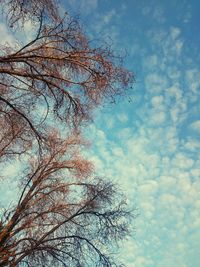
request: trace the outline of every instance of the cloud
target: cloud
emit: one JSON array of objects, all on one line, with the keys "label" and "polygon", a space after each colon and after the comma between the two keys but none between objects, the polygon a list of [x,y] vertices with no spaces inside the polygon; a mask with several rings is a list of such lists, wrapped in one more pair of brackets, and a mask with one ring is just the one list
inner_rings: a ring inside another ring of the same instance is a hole
[{"label": "cloud", "polygon": [[110,22],[115,15],[116,17],[116,10],[115,9],[111,9],[108,13],[103,16],[103,20],[105,24],[111,23]]},{"label": "cloud", "polygon": [[92,12],[97,8],[98,4],[98,0],[69,0],[69,3],[76,11],[80,9],[82,14],[87,15]]},{"label": "cloud", "polygon": [[162,108],[163,100],[164,102],[164,97],[161,95],[156,96],[152,97],[151,102],[153,107],[156,108]]},{"label": "cloud", "polygon": [[200,134],[200,120],[196,120],[198,121],[194,121],[194,122],[190,124],[190,127],[195,131],[199,132]]},{"label": "cloud", "polygon": [[152,118],[152,124],[155,124],[160,125],[165,122],[165,118],[166,118],[165,112],[161,111],[162,112],[155,112],[155,113]]},{"label": "cloud", "polygon": [[178,36],[179,36],[181,32],[179,28],[175,27],[172,27],[170,30],[170,32],[172,40],[176,40]]},{"label": "cloud", "polygon": [[128,117],[125,113],[121,113],[117,115],[117,117],[121,123],[124,123],[128,121]]},{"label": "cloud", "polygon": [[[138,85],[142,100],[138,106],[133,106],[130,112],[125,109],[117,113],[113,113],[112,134],[107,126],[103,129],[105,135],[103,140],[95,137],[96,142],[100,142],[100,146],[96,145],[95,154],[101,161],[105,176],[120,182],[129,199],[139,209],[139,216],[134,223],[137,235],[127,243],[121,252],[129,267],[153,267],[180,266],[193,267],[192,262],[188,264],[187,260],[189,247],[193,247],[192,239],[188,242],[188,236],[191,231],[198,231],[199,224],[200,188],[200,163],[198,156],[200,144],[199,140],[187,135],[186,124],[192,116],[191,103],[198,100],[199,68],[193,64],[193,69],[187,66],[181,67],[185,59],[183,52],[184,42],[180,28],[172,26],[164,31],[152,31],[147,34],[148,40],[151,44],[151,49],[143,59],[144,81],[142,86]],[[197,119],[190,126],[193,130],[199,132],[200,128],[200,123]],[[99,120],[105,120],[103,114]],[[184,75],[186,84],[182,83]]]},{"label": "cloud", "polygon": [[152,15],[155,20],[159,23],[164,23],[165,21],[166,20],[164,15],[164,11],[162,7],[156,6],[153,11],[153,14]]},{"label": "cloud", "polygon": [[12,46],[12,44],[14,41],[15,40],[13,35],[10,33],[9,33],[7,28],[5,24],[4,23],[0,23],[0,29],[1,35],[0,44],[3,45],[7,44]]},{"label": "cloud", "polygon": [[145,16],[149,14],[151,10],[152,9],[148,6],[146,6],[142,8],[142,14]]},{"label": "cloud", "polygon": [[141,196],[155,194],[157,192],[158,188],[158,183],[154,180],[148,180],[146,183],[139,186],[139,189],[138,189],[141,195]]}]

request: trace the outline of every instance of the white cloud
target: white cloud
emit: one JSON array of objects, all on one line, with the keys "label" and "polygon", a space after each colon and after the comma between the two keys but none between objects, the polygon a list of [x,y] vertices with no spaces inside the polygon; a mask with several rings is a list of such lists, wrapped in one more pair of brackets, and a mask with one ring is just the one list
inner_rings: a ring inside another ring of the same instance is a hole
[{"label": "white cloud", "polygon": [[180,28],[174,27],[173,26],[170,30],[170,32],[172,40],[178,39],[177,38],[180,34],[181,33]]},{"label": "white cloud", "polygon": [[189,9],[188,11],[189,7],[188,7],[186,12],[183,17],[183,21],[184,23],[188,23],[191,19],[192,15],[190,11]]},{"label": "white cloud", "polygon": [[103,20],[105,24],[108,24],[116,14],[116,13],[115,9],[110,10],[107,14],[106,13],[103,17]]},{"label": "white cloud", "polygon": [[151,12],[151,7],[147,6],[146,5],[143,9],[142,7],[142,14],[146,16],[147,15]]},{"label": "white cloud", "polygon": [[175,188],[177,182],[175,178],[171,176],[162,176],[158,179],[160,179],[160,182],[159,183],[161,188],[162,188],[167,191],[171,191],[171,189]]},{"label": "white cloud", "polygon": [[148,180],[146,183],[139,186],[138,190],[141,196],[149,195],[154,194],[156,193],[158,189],[158,185],[156,181],[154,180]]},{"label": "white cloud", "polygon": [[164,11],[161,7],[157,6],[152,10],[154,10],[152,15],[154,19],[156,19],[158,23],[164,23],[165,21]]},{"label": "white cloud", "polygon": [[174,99],[177,103],[178,100],[179,102],[182,97],[182,93],[183,94],[181,89],[177,86],[173,85],[172,87],[168,88],[166,93],[168,98],[170,99]]},{"label": "white cloud", "polygon": [[0,44],[3,45],[7,44],[12,46],[12,45],[15,40],[14,36],[10,33],[9,33],[7,28],[5,24],[4,23],[0,23],[0,29],[1,35]]},{"label": "white cloud", "polygon": [[187,85],[189,90],[188,91],[188,99],[191,103],[192,102],[198,101],[198,98],[200,94],[199,90],[200,84],[199,76],[200,74],[200,70],[196,67],[193,66],[193,68],[190,68],[186,70],[185,75],[186,73],[186,77]]},{"label": "white cloud", "polygon": [[126,114],[125,113],[121,113],[117,115],[117,119],[118,118],[120,122],[124,123],[128,121],[128,118]]},{"label": "white cloud", "polygon": [[190,151],[193,151],[194,152],[200,148],[200,142],[191,138],[188,138],[184,145],[184,148]]},{"label": "white cloud", "polygon": [[192,167],[194,163],[194,160],[192,159],[187,155],[180,152],[176,154],[172,161],[172,165],[180,169],[188,169]]},{"label": "white cloud", "polygon": [[92,12],[97,8],[98,4],[98,0],[69,0],[70,5],[75,9],[76,9],[76,11],[80,9],[82,13],[85,13],[83,14],[87,15]]},{"label": "white cloud", "polygon": [[156,96],[152,97],[151,102],[153,106],[153,107],[158,108],[162,107],[163,102],[164,98],[162,95],[158,95],[160,96]]},{"label": "white cloud", "polygon": [[155,112],[152,116],[152,120],[150,121],[154,124],[160,125],[165,122],[165,118],[166,118],[165,112],[161,111],[162,112]]},{"label": "white cloud", "polygon": [[119,130],[118,133],[118,137],[122,140],[127,140],[131,138],[132,134],[132,129],[127,127],[124,128]]},{"label": "white cloud", "polygon": [[172,205],[177,202],[177,200],[176,196],[173,195],[169,193],[164,193],[166,194],[161,195],[160,200],[163,205],[164,203],[164,206],[169,205],[171,206]]},{"label": "white cloud", "polygon": [[156,210],[156,203],[155,205],[154,197],[150,195],[146,195],[146,197],[144,196],[140,196],[140,203],[138,203],[138,207],[140,216],[145,220],[147,220],[151,225],[151,222],[154,218]]},{"label": "white cloud", "polygon": [[196,131],[200,133],[200,120],[198,120],[196,121],[191,124],[190,125],[191,128]]},{"label": "white cloud", "polygon": [[165,76],[158,73],[151,73],[147,75],[145,79],[145,85],[148,91],[154,94],[157,94],[162,92],[163,91],[163,87],[167,86],[168,82],[167,78]]},{"label": "white cloud", "polygon": [[[142,242],[142,245],[137,245],[137,250],[131,266],[153,266],[164,267],[168,266],[172,267],[177,266],[189,267],[186,260],[188,253],[188,247],[192,246],[186,241],[188,233],[199,227],[199,208],[200,204],[199,183],[195,182],[200,176],[200,167],[198,159],[199,141],[186,137],[187,131],[180,131],[186,120],[189,120],[190,103],[199,99],[198,89],[200,84],[199,79],[199,72],[198,68],[187,69],[184,65],[183,52],[185,42],[182,38],[182,33],[179,27],[172,27],[167,31],[166,29],[162,31],[155,29],[155,32],[150,30],[148,34],[148,41],[151,42],[151,54],[144,55],[143,66],[145,73],[145,79],[144,102],[137,113],[141,121],[137,126],[133,119],[132,123],[135,131],[129,130],[129,135],[123,135],[126,140],[123,144],[124,158],[124,163],[127,159],[133,163],[125,167],[133,170],[129,172],[128,184],[136,185],[137,201],[140,212],[136,230],[137,234],[136,243]],[[200,121],[196,121],[191,126],[192,129],[198,132],[200,131]],[[148,241],[155,238],[161,242],[155,250],[154,244]],[[148,252],[152,255],[153,265],[147,264],[148,256]],[[150,14],[150,8],[147,7],[142,10],[146,17]],[[187,87],[184,83],[183,78],[184,76],[187,82]],[[124,132],[121,128],[119,132]]]}]

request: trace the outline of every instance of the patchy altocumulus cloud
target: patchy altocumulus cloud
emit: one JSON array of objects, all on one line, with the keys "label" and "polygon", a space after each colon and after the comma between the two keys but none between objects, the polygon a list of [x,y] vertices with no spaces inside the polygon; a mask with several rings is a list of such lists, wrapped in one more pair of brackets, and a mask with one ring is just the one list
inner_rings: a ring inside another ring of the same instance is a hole
[{"label": "patchy altocumulus cloud", "polygon": [[[170,266],[193,267],[199,266],[187,260],[196,250],[193,239],[190,235],[191,232],[199,236],[200,214],[199,208],[200,204],[200,160],[198,154],[200,142],[186,133],[182,127],[189,128],[196,132],[200,132],[200,120],[195,120],[188,127],[187,123],[193,113],[191,105],[191,95],[195,104],[199,99],[197,87],[198,83],[196,76],[199,71],[197,66],[191,70],[190,66],[180,69],[180,64],[186,60],[182,52],[184,45],[181,30],[177,27],[170,27],[166,33],[150,30],[146,35],[152,42],[151,52],[143,60],[143,67],[145,71],[145,78],[141,92],[145,100],[142,104],[131,109],[140,117],[139,123],[131,119],[131,111],[128,116],[125,109],[121,112],[108,118],[101,115],[99,120],[105,122],[105,128],[100,130],[96,125],[91,126],[91,133],[95,138],[94,153],[93,157],[98,173],[105,177],[109,177],[119,182],[129,196],[129,200],[137,206],[140,214],[135,222],[136,232],[135,236],[127,241],[122,253],[128,267],[151,267],[155,266],[162,267]],[[182,78],[186,73],[186,84],[182,84]],[[111,129],[113,136],[109,135]]]}]

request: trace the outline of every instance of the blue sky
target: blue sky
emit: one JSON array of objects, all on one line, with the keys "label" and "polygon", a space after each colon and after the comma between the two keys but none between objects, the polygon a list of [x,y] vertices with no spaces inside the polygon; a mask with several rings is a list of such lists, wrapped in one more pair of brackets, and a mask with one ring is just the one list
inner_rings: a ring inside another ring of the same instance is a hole
[{"label": "blue sky", "polygon": [[[84,29],[91,39],[100,39],[112,43],[113,49],[121,53],[126,53],[125,66],[135,73],[136,83],[127,97],[119,99],[115,105],[106,105],[96,112],[94,123],[88,127],[87,136],[93,143],[92,149],[86,155],[95,163],[97,174],[114,180],[118,182],[127,196],[130,204],[138,209],[139,216],[134,222],[135,231],[122,246],[120,257],[124,260],[128,267],[200,267],[200,158],[199,154],[200,148],[200,44],[199,25],[200,1],[168,0],[159,1],[143,0],[63,0],[64,6],[72,14],[79,14]],[[12,42],[12,36],[7,33],[4,25],[0,22],[0,28],[2,39]],[[13,192],[7,191],[7,198]]]},{"label": "blue sky", "polygon": [[200,148],[200,61],[199,52],[200,46],[199,23],[200,1],[163,1],[107,0],[70,0],[67,6],[72,14],[79,14],[85,30],[91,38],[109,41],[112,45],[114,50],[121,52],[126,51],[125,66],[135,73],[136,82],[130,94],[130,98],[120,99],[116,105],[107,105],[98,111],[93,125],[91,125],[87,134],[93,141],[93,146],[89,154],[96,166],[96,172],[102,176],[118,181],[128,196],[129,202],[137,207],[139,215],[134,223],[135,233],[122,246],[121,256],[129,267],[200,267],[200,158],[199,154]]}]

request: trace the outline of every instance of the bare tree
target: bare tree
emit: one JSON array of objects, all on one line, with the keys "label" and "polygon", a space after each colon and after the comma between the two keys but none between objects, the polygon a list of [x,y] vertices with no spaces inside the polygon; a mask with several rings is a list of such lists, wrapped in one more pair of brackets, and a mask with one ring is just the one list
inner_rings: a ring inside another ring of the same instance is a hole
[{"label": "bare tree", "polygon": [[[115,64],[119,58],[114,57],[109,48],[90,48],[89,44],[85,36],[81,32],[78,22],[68,17],[58,23],[48,24],[43,24],[43,18],[41,13],[39,29],[34,39],[21,48],[17,49],[5,47],[1,48],[4,55],[0,57],[0,70],[1,94],[0,101],[3,106],[10,109],[21,117],[38,139],[42,139],[41,126],[41,122],[44,122],[48,116],[54,114],[56,118],[63,122],[72,123],[74,127],[81,124],[79,123],[89,118],[93,107],[99,104],[104,97],[108,98],[113,97],[124,92],[128,85],[131,79],[131,74],[120,66]],[[39,106],[46,105],[44,118],[39,117],[39,112],[34,110],[36,105]]]},{"label": "bare tree", "polygon": [[[61,140],[56,136],[51,136],[48,138],[49,146],[45,156],[39,161],[32,161],[23,180],[23,189],[17,205],[10,213],[5,215],[2,221],[4,227],[1,231],[0,247],[1,262],[1,266],[38,266],[51,266],[56,263],[56,266],[112,266],[112,260],[107,254],[105,248],[106,244],[119,240],[127,234],[127,225],[129,213],[125,209],[125,203],[117,200],[116,190],[113,184],[109,182],[105,182],[99,179],[92,179],[88,177],[90,171],[90,164],[79,156],[73,145],[78,143],[77,136],[70,136],[66,141]],[[66,160],[66,151],[68,158]]]},{"label": "bare tree", "polygon": [[0,67],[0,120],[1,124],[0,141],[0,163],[15,160],[17,156],[23,161],[22,174],[18,181],[20,195],[12,207],[1,214],[0,235],[0,266],[51,266],[55,264],[59,266],[114,266],[115,264],[107,251],[109,243],[120,240],[127,234],[129,213],[125,207],[125,203],[113,184],[96,178],[92,178],[92,164],[83,158],[79,151],[84,143],[80,133],[82,124],[91,118],[92,109],[104,99],[113,98],[118,94],[122,94],[131,82],[132,76],[129,72],[121,67],[121,60],[113,55],[109,48],[91,48],[87,39],[83,34],[77,21],[67,15],[62,20],[59,16],[55,1],[2,0],[6,5],[5,10],[7,11],[9,24],[24,23],[30,19],[39,26],[34,38],[26,44],[20,45],[19,41],[11,47],[7,45],[1,46]]}]

